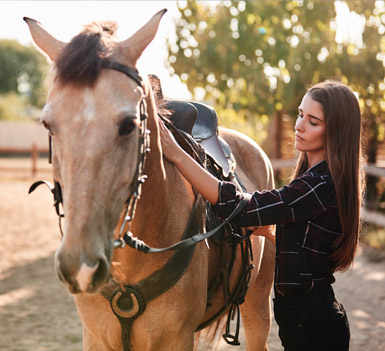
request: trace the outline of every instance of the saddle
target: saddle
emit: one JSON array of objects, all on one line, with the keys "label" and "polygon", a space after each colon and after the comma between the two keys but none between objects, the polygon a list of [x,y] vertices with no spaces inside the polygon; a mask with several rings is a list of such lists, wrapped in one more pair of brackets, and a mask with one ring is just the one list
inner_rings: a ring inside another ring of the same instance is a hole
[{"label": "saddle", "polygon": [[165,100],[164,107],[172,113],[168,116],[176,128],[186,133],[202,146],[206,153],[214,162],[219,170],[223,178],[228,178],[234,171],[236,163],[230,147],[226,141],[218,135],[218,118],[215,110],[209,106],[198,102],[176,101]]}]

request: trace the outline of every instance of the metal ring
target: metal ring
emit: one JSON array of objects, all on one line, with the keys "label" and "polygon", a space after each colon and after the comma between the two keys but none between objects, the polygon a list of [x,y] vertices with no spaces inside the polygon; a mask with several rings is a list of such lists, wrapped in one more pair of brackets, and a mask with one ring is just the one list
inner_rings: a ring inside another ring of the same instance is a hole
[{"label": "metal ring", "polygon": [[111,306],[113,310],[116,315],[122,318],[131,319],[135,318],[141,314],[144,310],[144,303],[140,295],[133,289],[127,287],[127,290],[123,292],[119,289],[111,298]]}]

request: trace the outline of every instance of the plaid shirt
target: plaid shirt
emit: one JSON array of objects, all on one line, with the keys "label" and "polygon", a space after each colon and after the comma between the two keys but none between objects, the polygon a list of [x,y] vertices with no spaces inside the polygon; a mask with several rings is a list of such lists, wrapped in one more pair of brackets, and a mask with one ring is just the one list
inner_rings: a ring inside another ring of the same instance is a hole
[{"label": "plaid shirt", "polygon": [[[279,190],[263,191],[253,193],[251,199],[246,207],[232,222],[244,227],[261,226],[265,225],[276,224],[276,263],[274,285],[276,294],[289,295],[294,294],[300,290],[308,291],[314,286],[334,283],[333,270],[333,263],[330,257],[335,239],[340,235],[341,229],[335,195],[334,185],[326,162],[322,161],[294,180],[288,185]],[[237,191],[235,185],[230,182],[221,182],[219,188],[219,198],[214,208],[219,217],[226,218],[232,211],[242,197],[242,193]]]}]

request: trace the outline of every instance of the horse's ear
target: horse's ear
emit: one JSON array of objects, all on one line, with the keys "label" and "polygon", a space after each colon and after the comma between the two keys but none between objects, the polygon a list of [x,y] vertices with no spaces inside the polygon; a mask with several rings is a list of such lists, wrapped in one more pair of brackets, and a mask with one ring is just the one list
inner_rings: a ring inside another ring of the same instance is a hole
[{"label": "horse's ear", "polygon": [[61,51],[66,44],[65,42],[62,42],[56,39],[44,29],[42,25],[37,21],[27,17],[22,18],[27,24],[29,28],[30,32],[35,43],[45,54],[47,54],[52,61],[56,62],[57,59]]},{"label": "horse's ear", "polygon": [[129,38],[119,43],[119,47],[123,49],[126,54],[127,58],[135,65],[137,61],[140,57],[144,50],[153,39],[157,32],[161,18],[167,11],[167,9],[163,9],[157,13],[141,28],[134,34]]}]

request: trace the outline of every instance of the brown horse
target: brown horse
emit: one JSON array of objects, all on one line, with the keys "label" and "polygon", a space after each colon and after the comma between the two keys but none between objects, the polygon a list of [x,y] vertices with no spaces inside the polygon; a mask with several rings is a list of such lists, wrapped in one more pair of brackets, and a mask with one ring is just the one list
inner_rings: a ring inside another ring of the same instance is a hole
[{"label": "brown horse", "polygon": [[[223,295],[222,289],[218,289],[208,302],[208,287],[216,276],[210,266],[220,270],[217,245],[209,241],[210,250],[204,242],[196,243],[191,259],[167,289],[155,291],[155,295],[144,304],[136,288],[138,282],[154,279],[161,284],[173,274],[173,269],[163,276],[156,275],[175,255],[171,252],[148,254],[127,247],[113,249],[125,215],[127,199],[137,188],[138,168],[144,167],[141,159],[146,147],[142,141],[149,138],[151,149],[147,156],[143,171],[149,177],[142,188],[132,221],[123,225],[131,225],[130,230],[151,246],[164,247],[180,241],[196,199],[193,190],[172,164],[163,159],[158,130],[159,123],[153,95],[148,78],[142,81],[135,68],[138,59],[155,34],[165,10],[158,13],[129,39],[119,42],[113,39],[114,28],[106,24],[91,24],[68,44],[55,39],[36,21],[25,18],[36,45],[55,62],[55,76],[40,120],[51,134],[53,175],[56,182],[57,199],[62,200],[65,216],[62,241],[55,257],[56,269],[59,277],[73,295],[83,326],[84,350],[122,350],[123,346],[133,350],[193,350],[195,331],[215,316],[222,317]],[[252,239],[254,269],[251,275],[245,302],[240,306],[248,350],[265,350],[270,326],[270,298],[274,261],[273,247],[261,237],[255,235]],[[221,130],[221,134],[230,145],[237,161],[236,172],[248,190],[273,188],[271,165],[262,150],[248,138],[231,130]],[[234,287],[242,267],[238,254],[230,280],[230,286]],[[151,134],[145,131],[144,119]],[[180,264],[177,260],[173,268],[177,269]],[[129,343],[124,345],[124,333]],[[273,230],[269,226],[259,230]]]}]

